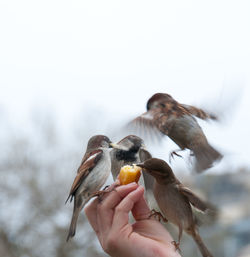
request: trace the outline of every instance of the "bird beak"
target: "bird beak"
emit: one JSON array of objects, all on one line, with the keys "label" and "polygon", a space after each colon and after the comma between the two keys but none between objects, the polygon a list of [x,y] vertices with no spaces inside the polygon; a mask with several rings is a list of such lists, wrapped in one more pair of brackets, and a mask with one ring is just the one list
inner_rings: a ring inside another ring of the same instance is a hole
[{"label": "bird beak", "polygon": [[109,144],[111,148],[120,149],[119,145],[115,143],[111,143]]},{"label": "bird beak", "polygon": [[117,149],[119,149],[123,150],[123,147],[122,147],[116,143],[110,143],[110,145],[109,143],[110,147]]},{"label": "bird beak", "polygon": [[110,147],[111,147],[115,149],[123,150],[127,151],[128,149],[127,148],[116,143],[110,143]]},{"label": "bird beak", "polygon": [[146,172],[150,174],[152,174],[151,170],[149,170],[146,168],[144,163],[139,163],[135,165],[142,168],[144,172]]},{"label": "bird beak", "polygon": [[142,163],[137,164],[135,165],[138,166],[142,168],[145,168],[145,165]]}]

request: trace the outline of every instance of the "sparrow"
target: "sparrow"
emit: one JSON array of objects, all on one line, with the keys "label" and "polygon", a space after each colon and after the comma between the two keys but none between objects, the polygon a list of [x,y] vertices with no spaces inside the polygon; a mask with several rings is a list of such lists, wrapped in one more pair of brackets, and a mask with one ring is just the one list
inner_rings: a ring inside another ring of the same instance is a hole
[{"label": "sparrow", "polygon": [[[135,135],[128,135],[121,140],[117,143],[110,143],[113,148],[110,153],[111,159],[111,169],[112,175],[114,180],[116,180],[121,168],[125,165],[131,165],[139,162],[143,162],[148,159],[152,158],[151,154],[147,151],[143,140],[139,137]],[[148,191],[152,191],[153,187],[153,180],[151,176],[146,173],[143,173],[144,187],[145,185],[146,190],[146,194],[149,197],[150,192]]]},{"label": "sparrow", "polygon": [[105,183],[110,173],[111,167],[110,150],[111,146],[111,142],[109,138],[103,135],[96,135],[89,139],[85,155],[84,155],[71,188],[66,203],[70,198],[70,203],[74,198],[74,204],[73,213],[69,230],[67,238],[67,241],[75,235],[77,220],[81,210],[85,205]]},{"label": "sparrow", "polygon": [[192,210],[191,205],[197,209],[203,212],[209,209],[208,205],[196,195],[188,188],[183,185],[175,176],[172,170],[168,164],[164,161],[160,159],[155,158],[151,158],[142,163],[136,164],[138,166],[142,168],[144,173],[145,172],[149,174],[154,177],[154,185],[153,190],[154,196],[163,215],[165,219],[176,225],[179,229],[178,242],[173,242],[177,249],[179,249],[180,239],[181,239],[183,230],[187,233],[192,236],[198,247],[203,257],[213,257],[213,256],[206,247],[202,239],[199,234],[197,224],[197,220],[194,215]]},{"label": "sparrow", "polygon": [[[147,112],[134,119],[130,124],[153,129],[158,131],[159,134],[166,135],[174,141],[180,148],[178,151],[188,149],[191,151],[191,155],[195,156],[195,168],[196,172],[201,172],[213,166],[214,161],[218,161],[222,158],[222,154],[220,153],[209,144],[206,137],[194,116],[204,120],[212,119],[213,120],[217,120],[216,116],[208,113],[203,110],[190,105],[180,104],[168,94],[160,93],[156,93],[148,100],[146,108],[147,108]],[[173,151],[170,156],[172,157],[175,155],[182,157],[174,151]]]}]

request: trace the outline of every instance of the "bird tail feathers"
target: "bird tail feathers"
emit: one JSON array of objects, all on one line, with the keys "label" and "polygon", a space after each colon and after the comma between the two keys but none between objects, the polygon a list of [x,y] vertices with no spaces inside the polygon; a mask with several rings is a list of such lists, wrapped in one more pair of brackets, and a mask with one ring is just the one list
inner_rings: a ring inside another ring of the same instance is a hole
[{"label": "bird tail feathers", "polygon": [[193,238],[197,245],[203,257],[213,257],[213,256],[207,248],[204,243],[198,232],[195,230],[191,232],[189,232]]},{"label": "bird tail feathers", "polygon": [[66,241],[69,241],[70,238],[74,237],[76,231],[77,221],[80,213],[82,209],[89,200],[90,198],[84,200],[84,202],[80,197],[80,202],[78,202],[77,203],[76,198],[74,198],[74,205],[72,217],[71,222],[68,233]]},{"label": "bird tail feathers", "polygon": [[196,159],[195,170],[199,173],[207,169],[212,167],[214,162],[217,161],[218,161],[223,157],[221,153],[220,153],[210,145],[209,144],[205,144],[207,145],[196,147],[198,148],[193,149],[193,153],[194,153]]}]

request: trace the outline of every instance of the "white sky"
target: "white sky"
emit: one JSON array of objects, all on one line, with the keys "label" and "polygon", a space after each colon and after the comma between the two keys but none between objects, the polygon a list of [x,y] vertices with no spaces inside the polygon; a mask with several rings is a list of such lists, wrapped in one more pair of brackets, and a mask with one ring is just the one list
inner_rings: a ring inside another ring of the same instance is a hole
[{"label": "white sky", "polygon": [[110,118],[132,117],[144,111],[147,99],[154,93],[159,92],[169,93],[180,102],[207,106],[211,109],[223,111],[226,118],[226,123],[218,125],[202,123],[210,141],[230,155],[223,162],[230,166],[233,162],[239,165],[250,164],[249,158],[250,104],[250,2],[240,0],[180,1],[120,1],[116,0],[58,1],[52,0],[34,1],[0,0],[0,109],[7,111],[10,120],[15,120],[20,127],[24,125],[33,109],[37,108],[55,111],[59,120],[70,123],[78,117],[80,112],[89,112],[98,107]]}]

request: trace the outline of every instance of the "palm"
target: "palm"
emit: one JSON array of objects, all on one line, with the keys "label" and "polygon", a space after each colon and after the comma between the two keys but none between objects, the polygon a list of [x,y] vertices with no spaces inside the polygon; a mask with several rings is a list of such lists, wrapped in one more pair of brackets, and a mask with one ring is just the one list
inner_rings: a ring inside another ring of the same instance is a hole
[{"label": "palm", "polygon": [[[127,239],[127,242],[122,242],[127,246],[126,252],[124,252],[124,256],[135,256],[139,257],[141,256],[145,257],[162,256],[166,256],[167,251],[170,256],[179,256],[178,252],[175,251],[175,248],[172,243],[172,239],[170,235],[162,225],[161,223],[155,220],[151,219],[137,221],[133,224],[128,224],[123,233],[127,234],[127,237],[121,236]],[[138,255],[133,255],[136,254]]]}]

